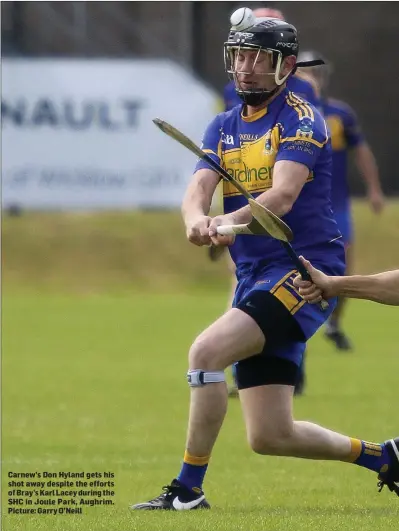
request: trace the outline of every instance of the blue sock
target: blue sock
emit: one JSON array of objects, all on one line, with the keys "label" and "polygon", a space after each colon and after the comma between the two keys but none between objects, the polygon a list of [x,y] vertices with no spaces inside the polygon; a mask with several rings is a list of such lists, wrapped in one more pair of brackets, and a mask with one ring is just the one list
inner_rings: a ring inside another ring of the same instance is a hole
[{"label": "blue sock", "polygon": [[191,490],[196,489],[202,489],[202,485],[204,480],[205,474],[207,470],[210,456],[203,457],[199,457],[191,456],[186,450],[184,457],[182,468],[177,478],[178,481]]},{"label": "blue sock", "polygon": [[385,468],[390,465],[390,457],[386,448],[385,444],[372,443],[357,439],[351,439],[352,449],[352,462],[360,466],[379,473],[383,467]]}]

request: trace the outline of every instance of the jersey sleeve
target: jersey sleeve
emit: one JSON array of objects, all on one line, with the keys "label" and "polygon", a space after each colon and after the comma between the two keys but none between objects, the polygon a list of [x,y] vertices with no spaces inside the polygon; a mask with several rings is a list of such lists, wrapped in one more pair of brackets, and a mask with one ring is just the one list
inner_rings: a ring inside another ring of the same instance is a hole
[{"label": "jersey sleeve", "polygon": [[[221,115],[217,115],[214,119],[209,125],[206,130],[202,140],[201,149],[210,156],[213,160],[219,164],[221,164]],[[208,169],[210,168],[209,164],[201,159],[199,159],[195,167],[194,173],[200,169],[204,168]]]},{"label": "jersey sleeve", "polygon": [[350,106],[346,106],[345,111],[344,123],[345,135],[346,140],[349,147],[355,147],[365,141],[365,139],[361,130],[356,114]]},{"label": "jersey sleeve", "polygon": [[327,127],[324,119],[321,115],[315,108],[301,106],[300,112],[293,111],[287,122],[283,124],[279,147],[276,157],[276,162],[280,160],[288,160],[300,163],[308,167],[310,171],[313,169],[322,150],[327,143],[329,139]]}]

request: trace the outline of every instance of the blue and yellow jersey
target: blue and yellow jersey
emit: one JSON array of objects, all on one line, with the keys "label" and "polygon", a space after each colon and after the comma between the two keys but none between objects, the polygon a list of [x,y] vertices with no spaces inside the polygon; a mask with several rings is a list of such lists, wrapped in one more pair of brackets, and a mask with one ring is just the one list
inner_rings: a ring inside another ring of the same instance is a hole
[{"label": "blue and yellow jersey", "polygon": [[348,153],[350,149],[364,142],[364,138],[359,126],[355,113],[350,106],[341,101],[333,99],[321,100],[321,108],[327,123],[331,136],[331,140],[333,155],[332,188],[332,203],[334,211],[339,212],[349,208],[349,191],[347,179],[348,163]]},{"label": "blue and yellow jersey", "polygon": [[[272,187],[274,163],[280,160],[288,160],[304,164],[309,170],[309,177],[292,209],[283,219],[292,228],[294,235],[293,245],[297,252],[303,253],[308,259],[321,258],[332,251],[343,248],[339,232],[331,210],[330,194],[331,182],[331,147],[325,121],[317,109],[285,88],[268,106],[250,117],[242,116],[242,107],[238,106],[229,111],[219,114],[207,128],[203,141],[203,148],[214,160],[220,164],[255,197]],[[280,243],[276,240],[261,236],[238,235],[230,249],[232,257],[237,266],[267,259],[285,259],[285,253]],[[234,211],[246,205],[246,200],[230,182],[223,182],[224,208],[225,214]],[[203,160],[197,162],[196,170],[209,167]]]},{"label": "blue and yellow jersey", "polygon": [[[316,105],[317,97],[314,89],[311,83],[301,78],[297,75],[292,75],[287,82],[287,88],[311,104]],[[235,106],[244,104],[243,102],[236,92],[234,82],[231,81],[225,86],[223,95],[224,99],[225,111],[231,110]]]}]

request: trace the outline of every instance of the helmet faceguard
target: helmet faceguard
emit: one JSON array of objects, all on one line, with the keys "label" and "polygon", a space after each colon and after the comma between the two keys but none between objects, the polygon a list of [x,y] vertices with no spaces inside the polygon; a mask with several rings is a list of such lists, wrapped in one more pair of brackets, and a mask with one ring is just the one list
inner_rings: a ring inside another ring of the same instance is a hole
[{"label": "helmet faceguard", "polygon": [[[224,44],[225,69],[230,79],[234,81],[238,96],[249,105],[256,106],[268,101],[280,88],[287,80],[290,75],[295,71],[295,67],[285,75],[282,74],[284,59],[289,56],[297,56],[299,46],[295,27],[279,19],[265,18],[258,18],[254,25],[242,31],[237,31],[232,27],[228,39]],[[244,88],[238,79],[241,74],[265,76],[273,76],[274,87],[270,89],[254,87],[253,89]],[[251,71],[238,70],[237,64],[239,55],[244,50],[249,50],[255,53]],[[267,53],[270,58],[273,72],[255,73],[255,67],[262,53]]]}]

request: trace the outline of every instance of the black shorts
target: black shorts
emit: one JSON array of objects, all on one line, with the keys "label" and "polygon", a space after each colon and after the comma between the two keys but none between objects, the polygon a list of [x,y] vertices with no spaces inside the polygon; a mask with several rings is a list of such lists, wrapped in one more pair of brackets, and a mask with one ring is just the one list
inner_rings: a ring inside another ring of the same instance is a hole
[{"label": "black shorts", "polygon": [[238,388],[242,389],[271,384],[280,384],[294,386],[298,378],[302,357],[305,350],[306,340],[301,328],[289,311],[276,297],[266,290],[254,290],[241,300],[236,307],[253,318],[261,329],[267,341],[262,352],[235,364],[236,368],[236,376]]}]

